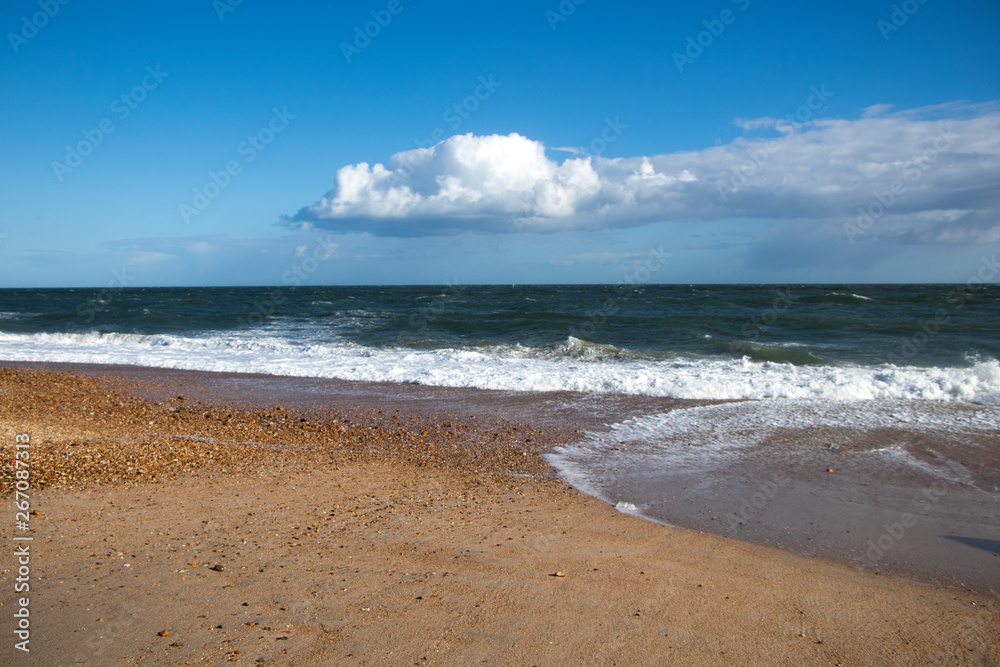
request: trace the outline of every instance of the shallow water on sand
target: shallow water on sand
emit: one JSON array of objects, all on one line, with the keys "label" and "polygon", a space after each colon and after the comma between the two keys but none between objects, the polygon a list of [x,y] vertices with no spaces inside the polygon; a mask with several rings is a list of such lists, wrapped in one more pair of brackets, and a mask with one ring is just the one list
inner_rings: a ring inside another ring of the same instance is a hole
[{"label": "shallow water on sand", "polygon": [[577,443],[557,448],[548,458],[571,484],[626,511],[654,520],[850,562],[862,567],[947,585],[1000,592],[1000,411],[997,407],[921,402],[747,401],[681,409],[627,420],[606,431],[592,431]]}]

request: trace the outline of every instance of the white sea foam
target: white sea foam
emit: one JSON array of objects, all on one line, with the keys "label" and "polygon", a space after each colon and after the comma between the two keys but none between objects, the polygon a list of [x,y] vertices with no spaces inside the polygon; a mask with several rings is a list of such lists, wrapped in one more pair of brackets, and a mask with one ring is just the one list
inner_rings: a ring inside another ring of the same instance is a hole
[{"label": "white sea foam", "polygon": [[874,300],[870,297],[853,293],[832,292],[826,295],[828,296],[845,297],[859,301],[870,301]]},{"label": "white sea foam", "polygon": [[612,425],[608,432],[588,433],[584,442],[564,448],[564,453],[592,452],[599,448],[620,451],[622,457],[648,455],[651,447],[659,451],[664,445],[673,448],[672,459],[682,463],[685,459],[702,461],[718,454],[759,443],[771,437],[778,430],[818,427],[844,427],[860,431],[869,431],[880,428],[900,428],[910,430],[933,430],[955,434],[1000,431],[1000,406],[951,406],[943,403],[899,401],[878,402],[836,401],[819,399],[799,400],[780,399],[765,402],[749,401],[709,405],[675,410],[665,413],[638,417]]},{"label": "white sea foam", "polygon": [[[945,404],[940,402],[890,401],[835,401],[819,399],[797,400],[779,399],[718,404],[674,410],[666,413],[637,417],[611,426],[609,431],[588,432],[580,442],[555,448],[544,456],[571,485],[588,494],[612,502],[605,490],[608,484],[619,479],[638,480],[664,472],[707,472],[730,463],[750,448],[770,440],[781,430],[833,427],[861,432],[889,428],[928,432],[932,431],[950,435],[994,433],[1000,430],[1000,407]],[[933,464],[918,459],[899,445],[856,454],[873,457],[872,467],[911,467],[938,478],[975,487],[970,471],[956,462],[942,459]],[[838,447],[837,435],[825,444],[796,439],[787,455],[773,448],[768,456],[787,456],[798,461],[801,454],[817,446]]]},{"label": "white sea foam", "polygon": [[784,399],[957,401],[1000,405],[1000,362],[988,358],[962,368],[836,365],[797,366],[785,363],[719,358],[640,359],[625,351],[572,339],[556,352],[519,346],[437,349],[379,348],[343,343],[319,344],[258,332],[201,337],[125,334],[0,334],[0,360],[118,364],[185,369],[398,382],[508,390],[569,390],[704,399]]}]

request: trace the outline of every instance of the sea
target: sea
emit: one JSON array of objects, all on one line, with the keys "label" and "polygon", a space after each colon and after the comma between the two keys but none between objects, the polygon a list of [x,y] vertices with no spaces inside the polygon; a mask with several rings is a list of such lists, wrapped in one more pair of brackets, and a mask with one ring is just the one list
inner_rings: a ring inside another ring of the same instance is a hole
[{"label": "sea", "polygon": [[1000,285],[930,285],[649,285],[471,286],[447,285],[428,287],[253,287],[0,290],[0,359],[101,363],[514,390],[565,390],[709,399],[915,399],[1000,404]]},{"label": "sea", "polygon": [[[700,401],[691,407],[637,415],[581,433],[579,442],[550,451],[546,457],[569,483],[626,511],[652,520],[840,557],[874,568],[931,561],[930,575],[1000,588],[1000,344],[1000,284],[746,285],[494,285],[48,289],[0,289],[0,360],[105,364],[531,392],[578,392],[591,396],[637,396]],[[907,512],[924,518],[902,532],[921,536],[907,541],[895,527]],[[955,564],[967,556],[965,569],[955,575]],[[994,574],[976,576],[988,564]]]}]

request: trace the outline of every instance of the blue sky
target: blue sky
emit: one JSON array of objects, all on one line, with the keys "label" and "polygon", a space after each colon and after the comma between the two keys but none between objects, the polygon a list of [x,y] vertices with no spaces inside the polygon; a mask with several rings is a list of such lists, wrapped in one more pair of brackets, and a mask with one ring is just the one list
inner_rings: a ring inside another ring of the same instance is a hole
[{"label": "blue sky", "polygon": [[424,2],[417,0],[273,5],[255,0],[206,0],[160,3],[10,0],[0,10],[0,107],[4,131],[0,174],[0,286],[568,283],[620,281],[654,253],[671,255],[652,282],[965,282],[1000,248],[1000,5],[987,1],[765,3],[755,0],[662,3],[614,2]]}]

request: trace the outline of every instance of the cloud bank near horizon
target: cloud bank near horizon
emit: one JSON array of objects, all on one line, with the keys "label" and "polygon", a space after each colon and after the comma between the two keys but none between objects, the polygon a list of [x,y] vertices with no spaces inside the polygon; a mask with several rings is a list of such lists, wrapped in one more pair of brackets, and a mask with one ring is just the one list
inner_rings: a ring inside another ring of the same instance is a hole
[{"label": "cloud bank near horizon", "polygon": [[492,233],[545,232],[632,227],[656,222],[755,219],[795,225],[840,226],[851,242],[868,237],[893,237],[909,243],[984,243],[1000,241],[1000,110],[996,104],[976,105],[951,104],[892,112],[886,104],[867,108],[859,119],[818,119],[799,124],[769,117],[737,122],[746,135],[728,144],[695,151],[625,158],[573,155],[560,162],[548,158],[544,143],[516,134],[483,136],[455,135],[433,146],[395,153],[387,165],[362,163],[339,168],[333,188],[317,202],[283,221],[287,227],[306,229],[315,227],[342,232],[367,232],[377,236],[429,236],[468,232]]}]

